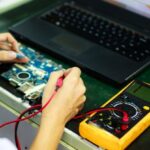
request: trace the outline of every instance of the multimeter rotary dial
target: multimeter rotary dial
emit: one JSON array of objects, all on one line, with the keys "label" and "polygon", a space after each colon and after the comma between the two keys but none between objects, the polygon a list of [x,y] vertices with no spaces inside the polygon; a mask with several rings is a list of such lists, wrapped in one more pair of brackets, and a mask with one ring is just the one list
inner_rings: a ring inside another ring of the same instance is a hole
[{"label": "multimeter rotary dial", "polygon": [[[127,112],[129,116],[130,120],[137,120],[139,117],[140,119],[140,117],[142,113],[139,107],[135,104],[131,102],[123,101],[118,101],[113,103],[112,102],[111,107],[112,107],[120,109]],[[117,117],[118,118],[122,118],[122,113],[121,112],[113,111],[113,113],[112,111],[113,115]]]}]

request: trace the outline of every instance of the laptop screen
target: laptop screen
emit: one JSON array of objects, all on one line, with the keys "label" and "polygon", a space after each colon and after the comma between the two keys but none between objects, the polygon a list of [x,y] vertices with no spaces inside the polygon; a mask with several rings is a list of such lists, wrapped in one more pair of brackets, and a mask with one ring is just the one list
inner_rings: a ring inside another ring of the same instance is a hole
[{"label": "laptop screen", "polygon": [[133,12],[148,18],[150,18],[150,0],[102,0],[110,3],[111,3],[118,6],[126,9]]}]

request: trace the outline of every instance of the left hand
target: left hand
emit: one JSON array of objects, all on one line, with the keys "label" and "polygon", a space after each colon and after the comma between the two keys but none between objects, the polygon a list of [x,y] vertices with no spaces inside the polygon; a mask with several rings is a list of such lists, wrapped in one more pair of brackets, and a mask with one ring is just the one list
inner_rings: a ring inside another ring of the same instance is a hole
[{"label": "left hand", "polygon": [[19,44],[15,39],[10,33],[4,33],[0,34],[0,62],[14,62],[25,63],[29,61],[29,60],[26,56],[20,59],[17,59],[17,55],[18,53],[24,55],[20,52],[19,48]]}]

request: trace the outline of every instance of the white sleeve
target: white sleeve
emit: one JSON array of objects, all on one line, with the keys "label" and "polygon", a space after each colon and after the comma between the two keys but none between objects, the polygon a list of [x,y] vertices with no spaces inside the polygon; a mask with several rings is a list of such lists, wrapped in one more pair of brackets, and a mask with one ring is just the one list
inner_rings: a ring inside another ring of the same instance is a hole
[{"label": "white sleeve", "polygon": [[5,138],[0,138],[0,150],[17,150],[17,148],[15,146],[9,139]]}]

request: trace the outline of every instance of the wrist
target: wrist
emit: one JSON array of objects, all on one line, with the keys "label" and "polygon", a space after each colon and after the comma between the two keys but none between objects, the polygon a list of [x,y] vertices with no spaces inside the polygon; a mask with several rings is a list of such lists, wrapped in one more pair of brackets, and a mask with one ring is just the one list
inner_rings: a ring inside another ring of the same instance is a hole
[{"label": "wrist", "polygon": [[50,111],[52,112],[48,112],[50,113],[48,114],[44,112],[42,113],[41,120],[41,126],[46,126],[44,125],[49,126],[50,126],[54,124],[55,125],[63,126],[64,127],[66,123],[64,118],[62,117],[60,117],[60,113],[57,113],[53,111]]},{"label": "wrist", "polygon": [[59,119],[53,118],[48,119],[44,117],[42,118],[41,119],[40,128],[39,129],[39,133],[44,135],[47,136],[45,135],[49,136],[49,133],[56,132],[54,133],[59,132],[61,132],[59,133],[63,132],[65,125],[65,123],[59,121]]}]

